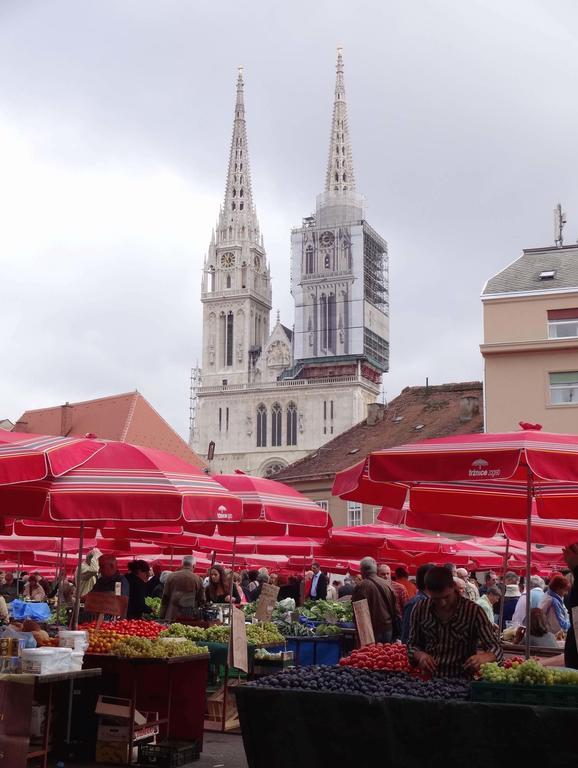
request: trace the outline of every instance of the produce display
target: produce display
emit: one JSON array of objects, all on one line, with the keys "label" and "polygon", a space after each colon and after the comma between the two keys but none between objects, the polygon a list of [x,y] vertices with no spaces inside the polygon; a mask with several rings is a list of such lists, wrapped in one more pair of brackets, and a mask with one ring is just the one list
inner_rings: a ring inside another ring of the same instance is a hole
[{"label": "produce display", "polygon": [[277,622],[276,626],[281,635],[285,637],[309,637],[313,636],[314,632],[311,628],[299,622]]},{"label": "produce display", "polygon": [[336,601],[318,600],[314,601],[308,600],[300,611],[301,615],[312,620],[328,622],[340,621],[353,622],[353,607],[351,601]]},{"label": "produce display", "polygon": [[155,597],[145,597],[145,603],[152,611],[152,616],[156,618],[160,617],[161,598]]},{"label": "produce display", "polygon": [[[124,619],[122,620],[109,621],[101,624],[101,631],[107,631],[114,632],[120,635],[126,635],[149,638],[154,638],[158,636],[161,631],[165,629],[164,625],[157,622],[146,620],[130,620]],[[79,629],[95,630],[97,622],[93,622],[85,623],[79,626]]]},{"label": "produce display", "polygon": [[[202,641],[218,643],[227,643],[229,638],[229,627],[224,625],[216,625],[203,629],[199,627],[193,627],[182,624],[176,623],[160,632],[160,637],[183,637],[193,641]],[[247,640],[249,645],[278,644],[284,644],[284,639],[274,624],[270,622],[246,625]]]},{"label": "produce display", "polygon": [[407,646],[399,643],[378,643],[354,650],[349,656],[340,659],[339,665],[343,667],[351,667],[363,669],[401,671],[414,674],[418,674],[415,667],[410,666],[407,650]]},{"label": "produce display", "polygon": [[369,696],[381,698],[393,696],[400,697],[416,697],[434,700],[465,700],[469,698],[470,686],[468,680],[436,678],[427,682],[403,672],[377,672],[339,666],[314,666],[312,667],[292,667],[282,672],[267,676],[248,684],[259,688],[290,689],[306,691],[320,691]]},{"label": "produce display", "polygon": [[159,639],[150,639],[139,637],[126,637],[116,642],[113,648],[115,655],[122,657],[135,658],[164,658],[193,655],[204,653],[208,653],[208,647],[199,646],[192,642],[187,640],[183,641],[175,640],[164,641]]},{"label": "produce display", "polygon": [[327,624],[321,624],[314,628],[314,634],[318,636],[338,635],[342,633],[342,631],[337,625]]},{"label": "produce display", "polygon": [[526,661],[520,660],[512,660],[509,666],[501,666],[494,662],[482,665],[480,672],[480,680],[491,683],[501,683],[513,685],[578,685],[578,670],[559,670],[554,667],[543,667],[536,661],[531,659]]}]

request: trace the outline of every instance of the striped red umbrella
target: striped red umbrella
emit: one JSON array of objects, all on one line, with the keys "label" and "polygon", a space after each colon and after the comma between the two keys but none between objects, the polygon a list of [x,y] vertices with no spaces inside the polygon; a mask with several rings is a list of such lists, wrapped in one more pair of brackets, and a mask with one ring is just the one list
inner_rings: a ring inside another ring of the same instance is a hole
[{"label": "striped red umbrella", "polygon": [[92,456],[103,448],[103,443],[89,438],[36,435],[0,430],[0,485],[21,483],[42,480],[48,477],[58,477],[83,464]]},{"label": "striped red umbrella", "polygon": [[165,452],[124,443],[107,441],[99,452],[86,461],[82,466],[63,475],[38,481],[0,488],[0,515],[15,517],[33,517],[69,525],[82,523],[100,526],[142,523],[209,524],[209,533],[220,520],[235,521],[241,520],[242,506],[240,500],[209,476],[196,468]]}]

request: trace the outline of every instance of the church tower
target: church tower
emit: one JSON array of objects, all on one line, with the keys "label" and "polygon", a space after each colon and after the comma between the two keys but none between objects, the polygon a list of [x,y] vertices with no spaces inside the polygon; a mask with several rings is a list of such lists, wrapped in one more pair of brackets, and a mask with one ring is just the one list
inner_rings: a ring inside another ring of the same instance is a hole
[{"label": "church tower", "polygon": [[226,183],[225,196],[204,264],[201,298],[203,306],[203,335],[202,386],[239,385],[250,383],[253,375],[253,366],[269,336],[269,319],[271,307],[271,287],[270,274],[253,200],[245,115],[243,72],[239,68],[232,137]]},{"label": "church tower", "polygon": [[295,304],[294,356],[296,364],[293,376],[313,380],[318,378],[354,376],[368,386],[373,401],[379,389],[382,373],[388,370],[389,350],[388,254],[386,242],[364,220],[364,199],[356,190],[345,94],[343,56],[338,48],[335,91],[325,189],[317,198],[316,213],[303,220],[302,227],[292,231],[291,262],[292,288]]}]

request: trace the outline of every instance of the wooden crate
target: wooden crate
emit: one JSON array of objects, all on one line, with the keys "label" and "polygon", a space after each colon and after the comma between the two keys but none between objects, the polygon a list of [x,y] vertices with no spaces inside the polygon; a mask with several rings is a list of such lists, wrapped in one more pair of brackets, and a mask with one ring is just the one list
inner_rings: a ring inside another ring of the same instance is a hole
[{"label": "wooden crate", "polygon": [[[223,703],[225,692],[224,686],[222,686],[215,692],[207,697],[207,719],[204,724],[207,730],[221,730],[223,711]],[[241,680],[232,680],[228,682],[225,727],[225,731],[234,730],[240,728],[236,699],[232,689],[237,685],[241,684]]]}]

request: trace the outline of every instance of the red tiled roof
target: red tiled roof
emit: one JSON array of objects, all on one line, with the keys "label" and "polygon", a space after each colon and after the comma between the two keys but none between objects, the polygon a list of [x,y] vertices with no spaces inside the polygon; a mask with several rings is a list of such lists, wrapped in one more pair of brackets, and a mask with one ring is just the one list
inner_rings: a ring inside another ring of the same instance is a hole
[{"label": "red tiled roof", "polygon": [[23,432],[54,435],[83,435],[93,432],[97,437],[125,442],[166,451],[193,465],[201,468],[205,466],[203,461],[157,412],[138,391],[60,406],[25,411],[15,425],[15,430]]},{"label": "red tiled roof", "polygon": [[386,406],[374,406],[377,412],[377,419],[369,425],[367,418],[322,446],[315,452],[293,463],[275,475],[275,479],[284,482],[333,476],[336,472],[357,462],[373,451],[429,438],[436,438],[459,434],[483,432],[483,390],[481,382],[466,382],[425,387],[408,387]]}]

